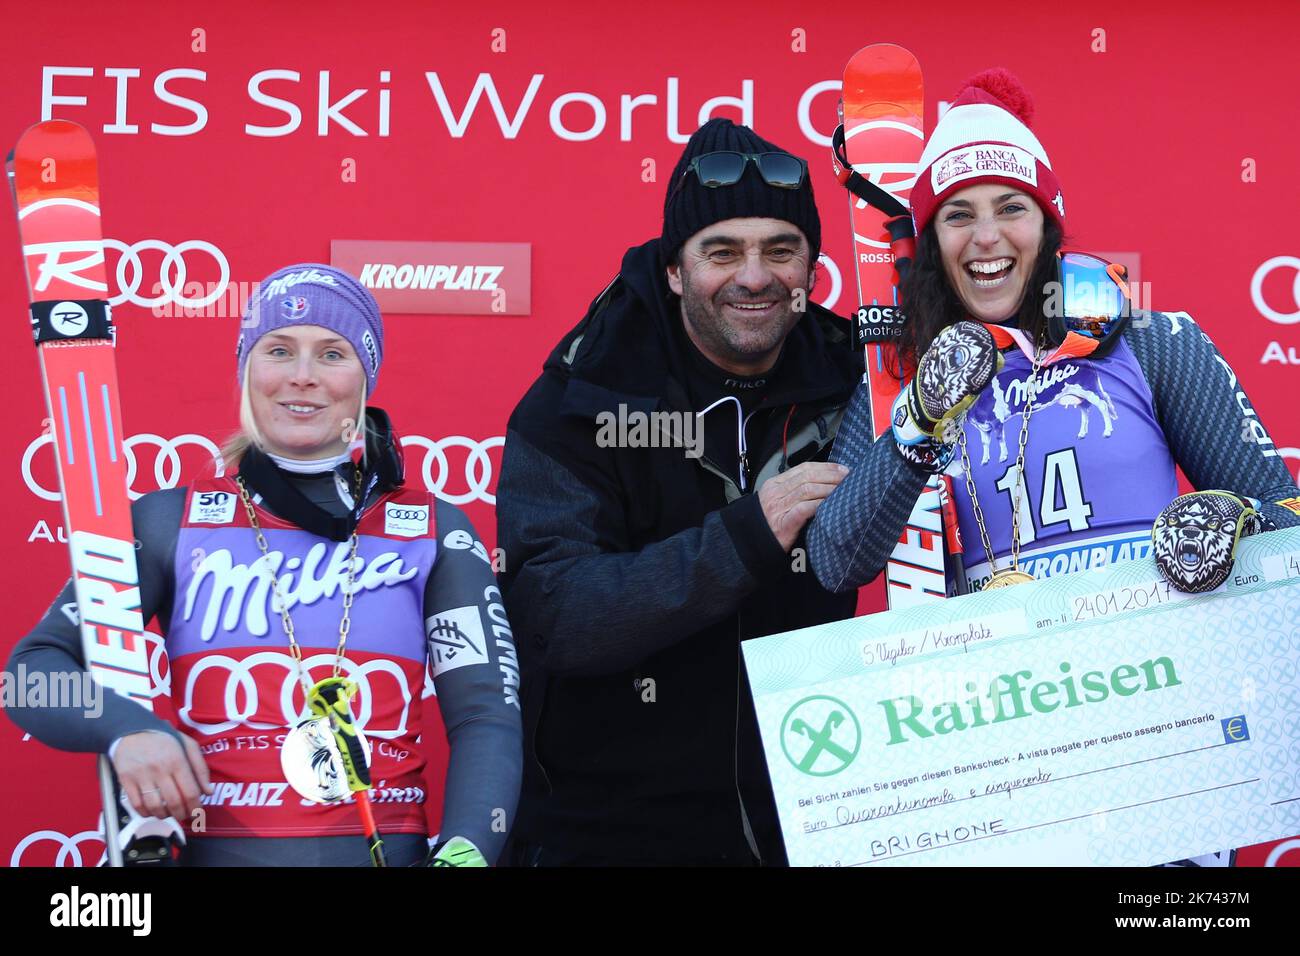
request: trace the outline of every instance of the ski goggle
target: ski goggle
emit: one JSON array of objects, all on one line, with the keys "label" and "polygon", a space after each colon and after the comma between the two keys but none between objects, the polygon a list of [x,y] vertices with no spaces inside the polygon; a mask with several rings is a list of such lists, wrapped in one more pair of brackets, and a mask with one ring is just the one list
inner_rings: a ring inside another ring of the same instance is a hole
[{"label": "ski goggle", "polygon": [[749,163],[753,162],[764,182],[775,188],[795,190],[803,185],[807,170],[805,162],[791,154],[779,152],[748,153],[733,151],[717,151],[700,155],[693,159],[674,188],[675,192],[680,189],[687,176],[694,173],[702,186],[709,188],[718,188],[739,183]]},{"label": "ski goggle", "polygon": [[1101,342],[1106,340],[1129,318],[1131,305],[1125,267],[1086,253],[1058,252],[1058,275],[1061,305],[1052,317],[1061,319],[1064,332],[1074,332]]}]

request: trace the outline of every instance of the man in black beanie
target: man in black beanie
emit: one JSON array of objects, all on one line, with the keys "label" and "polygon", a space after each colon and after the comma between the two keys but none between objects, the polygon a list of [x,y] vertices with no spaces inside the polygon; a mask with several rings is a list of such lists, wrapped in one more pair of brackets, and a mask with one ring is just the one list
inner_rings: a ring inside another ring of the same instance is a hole
[{"label": "man in black beanie", "polygon": [[524,788],[507,859],[517,864],[783,864],[785,857],[740,650],[742,640],[849,617],[857,597],[825,592],[806,565],[803,528],[846,471],[826,460],[849,397],[862,373],[861,355],[847,344],[848,323],[809,301],[820,244],[820,223],[805,162],[726,119],[712,119],[693,134],[667,185],[662,235],[625,253],[619,274],[554,350],[510,418],[497,497],[498,536],[507,560],[501,583],[520,655],[526,748]]}]

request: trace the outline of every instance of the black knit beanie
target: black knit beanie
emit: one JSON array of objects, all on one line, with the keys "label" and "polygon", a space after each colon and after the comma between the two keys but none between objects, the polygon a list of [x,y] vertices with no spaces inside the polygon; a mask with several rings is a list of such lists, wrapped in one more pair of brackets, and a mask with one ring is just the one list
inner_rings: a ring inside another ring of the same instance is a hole
[{"label": "black knit beanie", "polygon": [[753,163],[747,163],[741,181],[733,185],[710,188],[701,185],[694,172],[682,179],[692,160],[699,155],[717,151],[735,151],[744,153],[789,152],[761,138],[750,129],[723,118],[713,118],[691,135],[667,185],[660,255],[665,264],[672,262],[681,246],[694,234],[714,223],[733,218],[772,218],[790,222],[802,230],[810,245],[814,263],[820,250],[820,222],[809,175],[805,175],[803,186],[796,190],[767,186]]}]

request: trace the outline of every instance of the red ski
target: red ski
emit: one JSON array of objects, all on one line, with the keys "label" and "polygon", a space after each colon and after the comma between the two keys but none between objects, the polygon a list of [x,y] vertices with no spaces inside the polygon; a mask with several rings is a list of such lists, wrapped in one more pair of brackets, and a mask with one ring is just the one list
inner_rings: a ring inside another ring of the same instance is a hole
[{"label": "red ski", "polygon": [[[125,462],[114,348],[100,217],[96,152],[88,132],[70,121],[52,120],[33,126],[21,137],[8,164],[28,282],[31,322],[42,372],[57,461],[86,668],[101,685],[152,709],[152,690],[145,641]],[[99,758],[107,850],[112,865],[122,865],[117,829],[121,816],[107,756]]]},{"label": "red ski", "polygon": [[[922,72],[914,55],[894,44],[875,44],[858,51],[845,67],[841,106],[841,128],[837,131],[833,153],[836,175],[849,190],[860,307],[855,320],[856,341],[865,347],[874,434],[890,429],[889,412],[901,385],[896,353],[892,345],[902,324],[898,298],[901,270],[910,264],[915,242],[907,198],[917,177],[917,166],[924,144]],[[946,478],[935,478],[926,486],[886,567],[887,596],[891,609],[945,598],[946,594],[944,524],[948,524],[948,551],[960,555],[960,541]]]}]

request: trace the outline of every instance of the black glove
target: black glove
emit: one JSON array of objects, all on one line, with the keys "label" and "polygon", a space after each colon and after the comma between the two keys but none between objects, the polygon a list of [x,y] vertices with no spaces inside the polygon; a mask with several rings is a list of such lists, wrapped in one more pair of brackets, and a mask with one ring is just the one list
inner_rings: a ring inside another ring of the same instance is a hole
[{"label": "black glove", "polygon": [[964,320],[947,327],[939,333],[919,361],[916,376],[903,390],[894,405],[892,416],[894,437],[900,446],[914,446],[934,441],[946,444],[952,440],[945,435],[946,426],[967,409],[1003,366],[1004,360],[990,332],[979,323]]},{"label": "black glove", "polygon": [[1195,492],[1175,498],[1156,519],[1152,533],[1154,558],[1160,572],[1172,586],[1183,592],[1202,593],[1218,588],[1229,576],[1234,562],[1236,545],[1241,537],[1257,533],[1262,529],[1261,518],[1251,500],[1227,491],[1208,490]]}]

